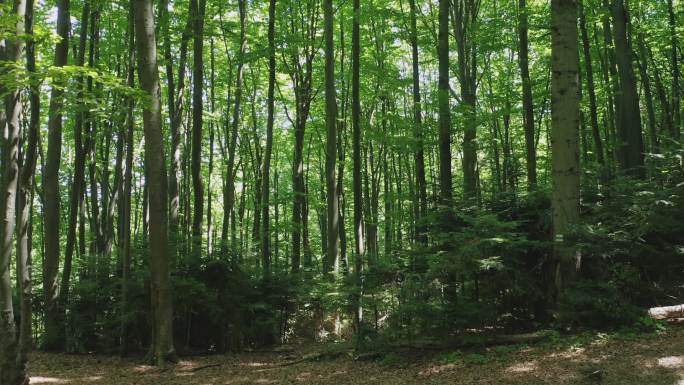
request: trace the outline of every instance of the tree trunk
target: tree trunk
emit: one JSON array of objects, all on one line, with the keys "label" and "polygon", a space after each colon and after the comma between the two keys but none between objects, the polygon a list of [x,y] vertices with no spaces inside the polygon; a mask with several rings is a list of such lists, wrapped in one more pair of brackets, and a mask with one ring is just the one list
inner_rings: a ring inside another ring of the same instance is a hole
[{"label": "tree trunk", "polygon": [[151,0],[134,0],[135,12],[135,25],[138,67],[141,87],[150,99],[144,108],[143,114],[145,145],[145,164],[150,218],[149,225],[152,317],[153,321],[153,344],[150,350],[151,363],[162,366],[166,360],[177,360],[173,340],[173,315],[171,291],[167,231],[166,174],[161,119],[160,87],[158,74],[154,17]]},{"label": "tree trunk", "polygon": [[[74,162],[74,174],[69,197],[69,206],[68,223],[66,244],[64,258],[64,267],[60,290],[61,301],[60,305],[60,309],[62,320],[66,318],[66,307],[68,300],[69,285],[74,251],[75,247],[77,224],[79,209],[82,205],[85,170],[85,152],[82,141],[83,137],[83,129],[84,121],[87,117],[87,113],[83,111],[77,111],[74,126],[74,149],[75,153]],[[85,62],[85,53],[88,36],[88,29],[90,13],[90,1],[85,1],[83,7],[80,27],[79,46],[77,56],[77,66],[83,66]],[[78,86],[79,90],[78,95],[79,99],[83,99],[86,90],[85,79],[81,76],[78,80]],[[59,328],[63,328],[66,326],[62,323]]]},{"label": "tree trunk", "polygon": [[532,90],[532,85],[529,72],[529,65],[528,20],[528,10],[526,6],[526,0],[519,0],[519,25],[518,29],[519,35],[519,65],[521,73],[522,86],[523,116],[526,150],[526,161],[528,190],[532,191],[536,189],[537,181],[535,132],[534,109]]},{"label": "tree trunk", "polygon": [[643,142],[641,130],[641,120],[638,96],[632,61],[632,51],[628,37],[629,22],[624,0],[613,0],[611,8],[614,24],[615,53],[620,83],[620,91],[617,96],[619,101],[618,120],[618,143],[617,147],[618,159],[621,170],[632,176],[643,178],[645,173],[644,166]]},{"label": "tree trunk", "polygon": [[268,32],[268,63],[269,69],[267,103],[267,114],[266,143],[262,169],[261,208],[262,223],[261,230],[261,244],[263,271],[263,276],[265,280],[269,279],[271,274],[270,219],[269,220],[270,198],[270,170],[273,145],[274,109],[276,64],[275,49],[275,32],[276,0],[269,0],[269,7]]},{"label": "tree trunk", "polygon": [[673,112],[672,121],[672,134],[674,139],[679,141],[681,136],[681,96],[680,83],[679,85],[681,59],[679,58],[678,35],[676,21],[676,15],[674,9],[673,0],[667,0],[668,7],[669,23],[670,30],[671,44],[672,85],[672,108]]},{"label": "tree trunk", "polygon": [[[476,66],[477,52],[474,37],[479,8],[479,3],[474,0],[456,0],[451,10],[454,35],[457,43],[458,53],[458,77],[461,94],[461,108],[463,112],[464,126],[463,153],[463,179],[464,198],[469,199],[477,198],[479,194],[477,184],[478,179],[477,158],[477,152],[478,148],[476,140],[477,129],[476,112],[476,98],[477,76]],[[445,90],[447,99],[449,90],[448,77],[447,73]],[[446,60],[448,64],[448,46]],[[448,45],[448,35],[445,42]]]},{"label": "tree trunk", "polygon": [[439,174],[440,204],[444,210],[451,205],[452,201],[451,146],[451,119],[449,97],[449,31],[448,27],[450,0],[439,0],[439,7],[438,64],[439,70],[438,93],[439,121]]},{"label": "tree trunk", "polygon": [[[6,90],[3,84],[0,90],[9,92],[3,97],[6,122],[0,122],[4,134],[0,138],[0,230],[0,383],[11,385],[29,384],[25,369],[25,363],[17,361],[19,350],[19,337],[16,328],[13,309],[12,286],[10,276],[10,264],[12,253],[13,238],[17,217],[17,190],[20,172],[19,159],[20,114],[22,110],[21,88]],[[12,16],[17,18],[14,26],[16,34],[12,34],[4,42],[4,52],[0,51],[0,59],[19,65],[21,60],[24,43],[26,0],[15,0],[12,10]],[[24,288],[22,283],[19,288]]]},{"label": "tree trunk", "polygon": [[425,166],[423,136],[422,111],[420,88],[419,57],[418,52],[418,42],[416,20],[416,7],[415,0],[410,0],[410,35],[412,55],[413,110],[414,116],[414,136],[416,149],[414,153],[414,159],[416,170],[416,183],[418,191],[418,214],[416,218],[416,240],[423,244],[427,244],[427,227],[424,219],[427,214],[427,194],[425,172]]},{"label": "tree trunk", "polygon": [[173,65],[170,39],[171,35],[168,31],[168,18],[167,4],[163,3],[161,18],[164,43],[167,79],[167,99],[169,114],[171,137],[169,184],[168,188],[169,194],[169,226],[171,257],[175,260],[178,256],[177,246],[180,240],[179,229],[179,208],[180,204],[178,175],[181,170],[181,154],[180,150],[181,136],[180,130],[183,114],[185,86],[185,78],[188,44],[193,23],[191,17],[188,18],[185,28],[181,36],[178,70],[178,85],[176,90],[173,74]]},{"label": "tree trunk", "polygon": [[[131,262],[131,207],[132,185],[133,150],[134,117],[133,113],[135,102],[135,98],[129,97],[127,101],[127,108],[126,123],[124,175],[121,194],[121,198],[119,214],[119,250],[122,270],[121,297],[121,321],[120,354],[125,357],[128,353],[129,345],[128,331],[129,327],[128,314],[129,310],[128,297]],[[134,88],[135,48],[134,13],[132,0],[129,12],[128,51],[127,86]]]},{"label": "tree trunk", "polygon": [[193,262],[198,262],[201,256],[202,232],[203,206],[204,192],[201,171],[202,134],[203,116],[203,91],[204,73],[203,46],[204,18],[206,6],[206,0],[191,0],[191,16],[193,20],[193,112],[192,117],[193,127],[192,132],[191,169],[194,199],[194,212],[192,228],[192,252]]},{"label": "tree trunk", "polygon": [[573,0],[552,0],[552,81],[551,85],[552,105],[552,131],[551,135],[552,155],[552,178],[553,186],[552,197],[554,244],[554,258],[553,263],[554,287],[550,297],[554,302],[572,280],[578,263],[575,243],[568,234],[579,220],[580,175],[579,164],[579,115],[578,74],[579,70],[577,20],[577,2]]},{"label": "tree trunk", "polygon": [[[64,103],[64,89],[60,86],[54,86],[51,91],[48,115],[48,147],[46,157],[45,171],[43,175],[43,186],[45,198],[44,228],[45,236],[45,251],[43,267],[43,286],[45,313],[45,329],[43,341],[43,349],[48,350],[64,350],[64,332],[60,319],[58,277],[60,254],[60,200],[59,171],[61,159],[62,135],[62,111]],[[57,34],[61,37],[55,48],[54,67],[61,67],[67,65],[70,23],[69,8],[69,0],[60,0],[56,3],[58,8],[57,23]]]},{"label": "tree trunk", "polygon": [[[243,81],[243,77],[244,53],[246,45],[246,4],[245,0],[238,0],[240,23],[240,44],[237,61],[236,87],[230,136],[228,146],[228,162],[225,181],[224,196],[224,207],[223,226],[221,239],[221,243],[223,252],[228,251],[228,223],[234,224],[230,221],[234,209],[235,201],[235,154],[238,137]],[[233,245],[231,253],[236,253]]]},{"label": "tree trunk", "polygon": [[586,24],[586,19],[582,0],[578,1],[581,35],[584,61],[586,73],[587,89],[589,95],[590,109],[590,118],[594,148],[594,155],[596,160],[603,168],[605,164],[603,149],[603,143],[600,134],[598,122],[597,105],[593,69],[590,47],[588,34]]},{"label": "tree trunk", "polygon": [[[34,82],[29,88],[30,118],[26,135],[27,146],[20,172],[17,201],[17,219],[18,223],[17,240],[16,275],[20,306],[19,344],[17,358],[17,384],[26,384],[26,370],[27,356],[32,346],[32,285],[31,278],[32,260],[31,256],[32,242],[31,232],[32,226],[31,220],[34,177],[37,157],[37,149],[40,138],[40,93],[38,84]],[[26,45],[26,68],[33,75],[36,71],[36,64],[35,43],[33,39],[28,39]],[[29,36],[34,37],[33,26],[34,0],[26,0],[25,7],[25,33]],[[21,11],[21,0],[17,5]]]},{"label": "tree trunk", "polygon": [[[364,247],[363,209],[363,203],[361,171],[361,142],[362,138],[360,118],[361,114],[360,93],[360,57],[361,53],[359,20],[360,16],[360,0],[353,0],[353,7],[354,11],[352,31],[352,126],[353,178],[353,198],[354,254],[356,281],[358,292],[355,296],[355,320],[357,332],[357,341],[361,342],[361,324],[363,320],[363,305],[361,301],[363,296],[362,279],[365,252]],[[417,111],[415,127],[420,142],[420,101],[419,90],[417,102],[415,98],[418,79],[414,78],[414,107]],[[415,1],[411,0],[412,8],[412,35],[415,39]],[[420,149],[415,155],[417,163],[423,161],[422,143],[420,143]],[[414,51],[414,77],[416,76],[417,58],[417,47]]]},{"label": "tree trunk", "polygon": [[323,269],[323,273],[329,273],[336,265],[338,255],[339,229],[339,215],[335,173],[337,144],[337,111],[334,70],[333,11],[332,0],[324,0],[324,8],[325,64],[325,102],[326,144],[326,167],[325,171],[326,179],[327,205],[327,244],[326,257]]}]

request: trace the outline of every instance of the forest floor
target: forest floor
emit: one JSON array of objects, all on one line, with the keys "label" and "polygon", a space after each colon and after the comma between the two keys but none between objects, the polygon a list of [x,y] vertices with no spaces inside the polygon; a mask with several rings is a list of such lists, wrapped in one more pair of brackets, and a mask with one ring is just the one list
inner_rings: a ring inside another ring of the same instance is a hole
[{"label": "forest floor", "polygon": [[161,369],[144,365],[135,360],[101,355],[75,355],[40,353],[32,354],[30,364],[31,384],[123,385],[222,384],[517,384],[521,385],[548,384],[684,385],[684,327],[672,327],[657,334],[641,336],[590,334],[552,339],[548,342],[532,345],[501,346],[486,349],[448,352],[418,351],[385,354],[375,360],[357,361],[345,354],[313,361],[300,358],[316,356],[310,352],[331,351],[344,351],[331,345],[303,345],[267,352],[246,352],[237,354],[184,357],[178,365]]}]

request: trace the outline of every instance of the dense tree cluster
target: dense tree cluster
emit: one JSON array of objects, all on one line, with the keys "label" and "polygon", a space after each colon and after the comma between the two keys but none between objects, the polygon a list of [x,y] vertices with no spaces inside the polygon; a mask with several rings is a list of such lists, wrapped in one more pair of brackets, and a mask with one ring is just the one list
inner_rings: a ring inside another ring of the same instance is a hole
[{"label": "dense tree cluster", "polygon": [[0,358],[0,384],[25,384],[27,353],[34,346],[53,351],[145,351],[155,365],[176,360],[177,351],[224,351],[280,342],[292,336],[355,336],[358,348],[375,338],[398,338],[427,333],[452,334],[472,327],[525,330],[547,323],[607,327],[636,322],[641,308],[680,295],[684,218],[681,80],[684,5],[681,1],[575,0],[269,0],[123,0],[0,0]]}]

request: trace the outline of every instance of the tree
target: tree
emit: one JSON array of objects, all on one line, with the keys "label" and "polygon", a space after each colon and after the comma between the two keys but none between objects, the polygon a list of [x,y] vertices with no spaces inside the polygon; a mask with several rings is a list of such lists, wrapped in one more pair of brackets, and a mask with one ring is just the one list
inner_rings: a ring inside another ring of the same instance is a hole
[{"label": "tree", "polygon": [[167,233],[166,174],[161,119],[160,87],[157,63],[156,41],[153,8],[150,0],[134,0],[137,59],[140,83],[148,98],[143,110],[145,146],[145,174],[148,187],[149,201],[149,229],[152,317],[153,322],[152,345],[150,349],[150,361],[157,365],[162,365],[168,360],[177,360],[173,340],[173,316],[170,279]]},{"label": "tree", "polygon": [[[224,195],[224,205],[223,226],[221,236],[221,243],[225,253],[228,246],[228,223],[234,224],[232,218],[235,202],[235,177],[236,167],[235,162],[236,148],[238,140],[238,134],[243,82],[244,53],[247,41],[246,38],[246,4],[245,0],[239,0],[238,3],[240,23],[240,46],[238,51],[237,64],[237,72],[235,80],[235,91],[230,134],[230,139],[226,138],[228,151],[228,160],[225,180]],[[235,239],[231,239],[230,249],[231,253],[235,253]]]},{"label": "tree", "polygon": [[193,105],[192,158],[192,172],[194,203],[194,213],[192,230],[193,240],[192,253],[196,263],[201,255],[202,233],[203,203],[204,193],[201,171],[202,133],[203,117],[203,91],[204,73],[203,69],[204,65],[203,55],[204,23],[206,4],[206,0],[191,0],[191,17],[193,21]]},{"label": "tree", "polygon": [[[463,182],[464,198],[469,199],[477,198],[478,194],[477,137],[476,105],[477,89],[477,45],[475,39],[480,2],[473,0],[456,0],[452,8],[452,24],[458,51],[458,80],[460,85],[461,107],[463,111],[464,128],[463,147]],[[448,30],[445,43],[440,39],[440,44],[446,44],[446,57],[442,58],[445,53],[440,53],[440,65],[444,59],[448,68]],[[446,93],[447,101],[446,105],[448,106],[449,81],[447,72],[446,77],[446,85],[440,85],[440,93]],[[442,71],[440,66],[440,81],[443,79]],[[440,101],[440,116],[442,106]],[[448,20],[443,23],[448,24]]]},{"label": "tree", "polygon": [[590,107],[590,118],[592,133],[594,148],[594,154],[597,162],[603,167],[605,162],[604,158],[603,143],[600,134],[598,120],[597,104],[592,59],[589,40],[586,23],[586,18],[582,0],[578,0],[580,26],[582,43],[582,49],[586,75],[586,79],[589,97]]},{"label": "tree", "polygon": [[[45,198],[45,259],[43,265],[43,291],[45,307],[45,335],[43,341],[43,348],[47,350],[62,350],[64,346],[64,332],[62,325],[59,305],[60,297],[58,282],[58,273],[60,257],[60,244],[59,240],[60,228],[60,197],[59,174],[62,145],[62,111],[64,100],[64,91],[61,84],[56,84],[51,91],[48,115],[48,147],[46,157],[45,170],[43,174],[43,186]],[[54,67],[62,67],[67,64],[68,56],[70,22],[69,5],[69,0],[59,0],[57,4],[57,33],[60,38],[55,47]]]},{"label": "tree", "polygon": [[[16,260],[17,270],[16,274],[20,305],[19,343],[17,358],[17,383],[24,383],[28,353],[32,346],[32,279],[31,275],[32,265],[32,260],[31,256],[32,246],[31,232],[32,228],[31,213],[34,183],[34,177],[37,160],[37,149],[40,138],[40,97],[39,84],[35,81],[30,84],[29,89],[30,118],[26,135],[27,146],[22,161],[18,183],[17,210],[17,230],[16,241],[17,255]],[[28,37],[26,45],[26,68],[29,73],[36,74],[36,59],[34,33],[34,0],[27,0],[25,6],[25,32]]]},{"label": "tree", "polygon": [[534,108],[532,89],[532,85],[529,72],[529,53],[528,30],[528,9],[526,4],[526,0],[519,0],[518,12],[519,56],[519,63],[522,85],[523,116],[526,150],[527,185],[530,191],[535,190],[537,185],[537,167],[536,150],[535,131]]},{"label": "tree", "polygon": [[270,220],[270,174],[273,145],[274,107],[276,66],[275,37],[276,0],[270,0],[269,5],[268,34],[268,63],[269,69],[267,103],[267,121],[265,153],[263,158],[262,175],[262,207],[261,211],[262,219],[261,249],[262,253],[264,277],[269,278],[271,273]]},{"label": "tree", "polygon": [[643,140],[641,130],[641,117],[636,80],[634,73],[632,60],[633,54],[628,37],[629,20],[624,0],[612,0],[611,11],[613,19],[615,46],[615,54],[618,70],[620,91],[617,97],[619,102],[617,132],[619,141],[617,145],[617,156],[621,169],[628,174],[637,177],[643,177],[645,172],[644,167],[644,155]]},{"label": "tree", "polygon": [[[360,331],[363,318],[361,299],[363,294],[361,291],[363,267],[364,247],[363,210],[362,191],[361,168],[361,125],[360,118],[361,114],[360,93],[360,56],[361,52],[360,43],[360,0],[354,0],[353,5],[352,52],[352,94],[353,164],[353,194],[354,216],[355,273],[357,276],[357,283],[359,292],[356,305],[356,312],[355,316],[357,331]],[[418,125],[420,122],[420,118],[418,118]]]},{"label": "tree", "polygon": [[673,112],[672,121],[672,135],[675,140],[679,140],[681,135],[681,92],[679,80],[680,76],[680,66],[681,60],[678,54],[678,38],[676,16],[674,8],[674,0],[668,0],[667,2],[671,43],[671,51],[672,81],[672,108]]},{"label": "tree", "polygon": [[451,204],[452,198],[451,148],[451,118],[449,100],[449,32],[448,28],[450,0],[439,0],[439,23],[438,46],[439,75],[438,88],[439,130],[439,174],[440,204],[447,207]]},{"label": "tree", "polygon": [[326,166],[325,170],[326,180],[327,212],[327,243],[326,258],[323,269],[324,273],[330,273],[334,267],[337,272],[337,265],[339,234],[339,218],[337,190],[335,172],[337,152],[337,108],[334,72],[333,11],[332,0],[324,0],[325,67],[325,102],[326,142]]},{"label": "tree", "polygon": [[[16,225],[16,200],[20,174],[19,159],[19,149],[20,115],[22,108],[20,93],[19,82],[15,84],[9,84],[10,89],[5,90],[6,85],[0,86],[0,94],[8,93],[4,98],[4,116],[0,118],[0,126],[3,130],[0,147],[0,298],[0,384],[19,385],[28,384],[28,380],[25,370],[25,353],[22,362],[18,361],[20,343],[15,324],[10,273],[10,264],[12,253],[13,237]],[[4,40],[4,48],[0,52],[0,58],[17,64],[21,61],[24,44],[26,0],[16,0],[13,5],[12,16],[16,17],[14,33]],[[20,287],[23,291],[23,275]]]},{"label": "tree", "polygon": [[552,66],[551,97],[552,123],[551,134],[552,156],[552,180],[553,184],[552,195],[554,247],[554,257],[551,270],[553,274],[554,289],[549,299],[557,299],[572,280],[579,262],[579,254],[570,235],[573,228],[579,221],[580,176],[579,161],[579,114],[578,75],[579,69],[577,19],[577,2],[573,0],[553,0],[551,5],[552,27]]},{"label": "tree", "polygon": [[417,240],[423,244],[427,243],[426,230],[424,223],[427,212],[427,192],[425,170],[425,162],[423,136],[422,109],[421,104],[419,62],[418,45],[418,41],[416,21],[416,7],[415,0],[410,0],[410,33],[412,64],[412,89],[414,120],[414,135],[416,142],[416,148],[414,155],[416,182],[418,193],[418,197],[416,221],[417,225],[415,230]]}]

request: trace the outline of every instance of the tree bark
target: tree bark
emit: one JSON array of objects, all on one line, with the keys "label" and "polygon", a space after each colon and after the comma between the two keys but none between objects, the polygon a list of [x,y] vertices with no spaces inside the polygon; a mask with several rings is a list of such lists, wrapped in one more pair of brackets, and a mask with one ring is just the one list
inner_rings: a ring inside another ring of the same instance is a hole
[{"label": "tree bark", "polygon": [[680,76],[680,68],[681,60],[678,53],[679,48],[677,27],[676,22],[676,16],[673,3],[673,0],[667,0],[668,9],[669,23],[671,42],[671,54],[672,76],[672,108],[673,112],[672,121],[672,134],[674,139],[679,141],[681,137],[681,91],[679,82]]},{"label": "tree bark", "polygon": [[[44,228],[45,236],[45,251],[43,267],[43,286],[45,313],[45,330],[42,347],[46,350],[62,350],[64,346],[64,331],[61,325],[59,304],[60,298],[58,276],[60,253],[60,198],[59,171],[61,159],[62,135],[62,110],[64,103],[64,91],[60,84],[52,87],[48,115],[48,147],[46,157],[45,171],[43,175],[43,186],[45,198]],[[58,8],[57,23],[57,33],[60,38],[55,47],[54,67],[62,67],[67,64],[70,26],[69,5],[69,0],[60,0],[56,3]]]},{"label": "tree bark", "polygon": [[201,171],[202,135],[203,115],[203,102],[204,62],[203,58],[204,18],[206,6],[206,0],[191,0],[191,16],[193,19],[193,112],[192,117],[193,127],[192,132],[191,167],[194,201],[194,212],[192,228],[192,235],[193,239],[192,250],[193,262],[198,262],[201,256],[203,207],[204,192]]},{"label": "tree bark", "polygon": [[439,7],[438,59],[439,76],[438,87],[439,131],[439,174],[440,204],[444,210],[451,205],[452,201],[451,146],[451,119],[449,97],[449,29],[448,30],[450,0],[439,0]]},{"label": "tree bark", "polygon": [[[245,0],[238,0],[240,24],[240,45],[237,60],[236,88],[235,92],[230,137],[228,145],[228,162],[225,181],[224,196],[224,207],[223,226],[221,238],[222,248],[224,252],[228,249],[228,224],[234,225],[231,220],[235,202],[235,153],[237,144],[243,84],[243,75],[244,53],[246,45],[246,4]],[[232,241],[230,248],[231,253],[236,253],[235,246]]]},{"label": "tree bark", "polygon": [[532,89],[532,85],[529,72],[529,53],[528,30],[528,9],[526,5],[526,0],[519,0],[519,25],[518,29],[519,37],[519,65],[521,73],[522,86],[523,116],[526,150],[526,161],[528,190],[532,191],[536,189],[537,181],[536,158],[535,126],[534,115],[534,109]]},{"label": "tree bark", "polygon": [[586,19],[582,0],[578,0],[580,26],[584,61],[586,73],[587,89],[589,97],[590,107],[590,118],[592,133],[594,148],[594,155],[597,162],[604,168],[605,162],[603,148],[603,143],[600,134],[598,122],[597,105],[592,60],[588,34],[586,24]]},{"label": "tree bark", "polygon": [[615,53],[620,83],[620,91],[617,96],[619,103],[617,132],[618,136],[617,153],[621,170],[634,177],[643,178],[645,174],[644,166],[643,141],[641,130],[641,117],[635,76],[634,75],[632,59],[633,54],[628,37],[629,22],[624,0],[612,0],[611,11],[613,18]]},{"label": "tree bark", "polygon": [[[125,146],[125,156],[119,216],[119,250],[122,270],[121,297],[121,312],[123,316],[121,320],[121,331],[120,352],[121,356],[127,356],[129,347],[129,322],[127,317],[129,309],[128,298],[131,263],[131,208],[133,153],[133,136],[135,123],[133,113],[136,100],[132,97],[128,97],[127,104]],[[135,41],[133,0],[131,0],[131,6],[129,10],[128,51],[127,86],[134,88],[135,50]]]},{"label": "tree bark", "polygon": [[427,194],[425,170],[422,113],[422,109],[420,89],[420,81],[418,43],[416,20],[416,7],[415,0],[410,0],[410,34],[412,57],[413,111],[414,115],[414,137],[416,141],[415,145],[414,158],[416,173],[416,183],[418,191],[418,214],[415,219],[416,225],[415,232],[417,241],[422,244],[427,244],[427,227],[424,219],[427,214]]},{"label": "tree bark", "polygon": [[[361,340],[361,324],[363,320],[363,305],[361,301],[363,297],[362,278],[364,263],[364,253],[363,203],[361,171],[361,143],[362,137],[360,115],[361,117],[360,90],[360,57],[361,53],[360,34],[360,0],[353,0],[352,48],[352,126],[353,178],[353,217],[355,254],[354,255],[356,280],[358,293],[355,298],[355,318],[358,342]],[[416,125],[414,129],[420,132],[420,96],[415,100],[417,78],[414,82],[414,106],[417,110]],[[422,161],[422,143],[420,143],[420,150],[415,153],[416,161]],[[415,39],[415,13],[412,13],[412,35]],[[417,47],[414,52],[414,77],[417,64]],[[411,0],[412,8],[415,8],[415,0]]]},{"label": "tree bark", "polygon": [[268,78],[267,111],[266,143],[262,169],[261,208],[262,221],[261,232],[261,247],[264,279],[269,279],[271,272],[271,259],[270,220],[269,216],[270,212],[270,172],[273,147],[274,110],[276,63],[275,50],[275,32],[276,0],[269,0],[269,7],[268,32],[268,62],[269,74]]},{"label": "tree bark", "polygon": [[[464,198],[469,199],[479,198],[478,181],[477,154],[478,148],[476,138],[477,133],[476,106],[477,73],[476,69],[477,57],[476,43],[474,41],[475,28],[479,11],[479,2],[474,0],[455,0],[452,9],[452,25],[458,49],[458,70],[457,75],[460,86],[461,98],[461,108],[463,113],[464,123],[463,156],[463,180]],[[449,86],[447,77],[445,87],[446,97],[448,100]],[[447,64],[448,62],[448,35],[446,39],[447,49]]]},{"label": "tree bark", "polygon": [[[13,238],[17,219],[17,192],[20,171],[19,158],[20,114],[22,110],[21,90],[18,82],[16,89],[6,90],[4,85],[0,87],[0,91],[9,91],[3,99],[6,122],[0,122],[3,131],[0,140],[1,151],[0,156],[0,383],[11,385],[28,384],[24,362],[20,363],[17,359],[19,352],[19,338],[15,324],[12,293],[12,285],[10,277],[10,263],[12,255]],[[21,60],[24,43],[26,0],[15,0],[12,9],[12,16],[17,18],[14,25],[14,32],[4,42],[4,52],[0,51],[0,59],[19,65]]]},{"label": "tree bark", "polygon": [[580,175],[579,164],[579,112],[578,79],[579,68],[577,21],[577,0],[552,0],[551,8],[552,16],[552,75],[551,92],[552,130],[551,134],[552,156],[552,181],[553,185],[552,198],[554,246],[554,256],[552,268],[554,286],[550,298],[555,302],[573,279],[577,265],[575,244],[569,234],[572,230],[573,225],[579,222]]},{"label": "tree bark", "polygon": [[[39,87],[36,82],[32,82],[29,87],[30,118],[26,135],[27,148],[23,158],[23,162],[20,171],[17,200],[17,242],[16,273],[20,307],[19,344],[17,356],[17,384],[27,384],[26,366],[29,352],[32,346],[32,285],[31,278],[32,260],[31,256],[32,242],[31,234],[32,230],[32,203],[38,144],[40,140],[40,94]],[[34,0],[25,0],[25,32],[29,38],[26,44],[26,67],[30,74],[36,74],[36,59],[33,26]],[[18,6],[21,7],[20,0]]]},{"label": "tree bark", "polygon": [[135,26],[138,68],[141,87],[149,98],[143,112],[145,147],[145,166],[147,183],[150,220],[149,225],[152,317],[153,321],[153,344],[150,350],[151,363],[162,366],[166,360],[177,360],[173,340],[173,315],[171,291],[167,231],[166,174],[161,119],[160,85],[158,73],[154,16],[151,0],[134,0],[135,12]]},{"label": "tree bark", "polygon": [[325,67],[325,93],[326,153],[326,169],[327,215],[327,243],[326,258],[323,268],[323,273],[330,273],[337,263],[339,239],[339,220],[338,201],[335,175],[336,171],[337,147],[337,104],[336,100],[334,68],[333,15],[333,9],[332,0],[324,0]]},{"label": "tree bark", "polygon": [[[83,131],[84,121],[87,117],[87,113],[83,111],[77,111],[74,126],[74,174],[69,197],[69,207],[67,235],[64,257],[64,266],[60,290],[60,328],[65,328],[64,322],[66,315],[66,306],[68,302],[70,277],[71,273],[73,256],[75,248],[76,234],[79,209],[82,205],[85,170],[85,150],[83,144]],[[90,14],[90,1],[84,2],[80,25],[81,25],[79,36],[79,46],[77,54],[76,65],[80,66],[84,66],[85,62],[85,54],[88,37],[88,29]],[[79,90],[78,95],[79,99],[83,99],[86,91],[85,79],[81,76],[78,80],[78,86]]]}]

